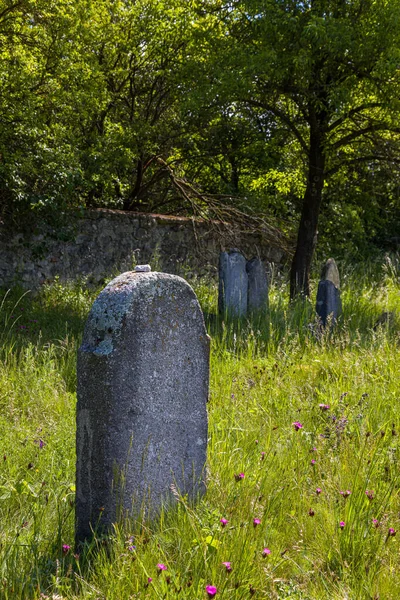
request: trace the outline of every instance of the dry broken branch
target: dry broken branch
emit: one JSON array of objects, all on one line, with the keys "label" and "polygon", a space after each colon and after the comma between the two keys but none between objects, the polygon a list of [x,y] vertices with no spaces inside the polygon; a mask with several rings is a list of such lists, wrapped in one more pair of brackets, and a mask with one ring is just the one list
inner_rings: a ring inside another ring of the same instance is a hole
[{"label": "dry broken branch", "polygon": [[259,235],[274,247],[278,248],[290,256],[293,252],[293,242],[276,227],[272,226],[263,218],[257,215],[252,215],[232,206],[231,202],[235,200],[234,196],[220,195],[212,195],[201,192],[190,182],[176,175],[170,165],[159,156],[157,162],[167,171],[172,184],[177,192],[186,202],[194,217],[202,219],[207,221],[217,228],[223,228],[226,235],[226,228],[234,226],[236,230],[232,232],[233,237],[243,232]]}]

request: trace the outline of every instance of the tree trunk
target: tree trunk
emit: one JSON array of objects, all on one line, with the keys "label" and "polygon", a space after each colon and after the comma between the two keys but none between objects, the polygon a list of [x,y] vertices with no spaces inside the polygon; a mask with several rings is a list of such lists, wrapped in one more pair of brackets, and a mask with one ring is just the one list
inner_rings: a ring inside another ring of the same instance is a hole
[{"label": "tree trunk", "polygon": [[290,280],[290,296],[291,300],[299,296],[305,297],[310,295],[309,277],[312,261],[317,239],[319,214],[325,177],[324,126],[324,115],[313,113],[310,122],[310,143],[308,180],[303,202],[301,217],[298,231],[297,244],[291,267]]},{"label": "tree trunk", "polygon": [[131,211],[134,205],[134,201],[138,194],[140,190],[142,185],[144,169],[143,164],[143,159],[139,158],[137,162],[136,169],[136,179],[133,187],[130,192],[128,197],[124,200],[123,209],[127,211]]}]

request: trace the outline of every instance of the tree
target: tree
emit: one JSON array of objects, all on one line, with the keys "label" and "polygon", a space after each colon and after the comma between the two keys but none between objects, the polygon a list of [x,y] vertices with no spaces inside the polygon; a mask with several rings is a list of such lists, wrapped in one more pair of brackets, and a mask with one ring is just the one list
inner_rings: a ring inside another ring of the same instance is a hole
[{"label": "tree", "polygon": [[73,41],[80,26],[81,11],[86,8],[68,0],[0,0],[0,182],[0,200],[2,216],[18,218],[27,214],[32,223],[32,210],[46,210],[50,206],[54,214],[75,196],[76,182],[80,175],[73,144],[67,134],[65,126],[66,118],[59,118],[65,111],[65,100],[60,93],[62,87],[61,82],[66,79],[70,71],[71,55],[74,51]]},{"label": "tree", "polygon": [[103,204],[111,201],[126,210],[151,209],[153,204],[148,203],[159,180],[168,176],[156,159],[160,156],[167,158],[176,140],[183,131],[178,119],[177,100],[179,93],[179,76],[187,41],[185,4],[180,0],[166,3],[158,0],[138,0],[132,3],[110,0],[93,2],[93,15],[90,27],[82,37],[80,42],[90,72],[87,86],[77,101],[71,98],[78,124],[80,153],[87,186],[86,200],[91,204]]},{"label": "tree", "polygon": [[219,94],[252,109],[256,119],[262,116],[275,120],[286,132],[286,144],[292,144],[303,163],[305,190],[302,203],[296,246],[291,269],[291,297],[310,294],[309,281],[311,265],[317,239],[319,216],[328,178],[360,163],[373,164],[381,160],[395,165],[400,162],[399,146],[400,130],[398,119],[399,76],[400,0],[234,0],[230,2],[207,1],[204,17],[208,31],[214,34],[207,41],[220,55],[218,61],[222,66],[212,85],[214,92],[219,86]]}]

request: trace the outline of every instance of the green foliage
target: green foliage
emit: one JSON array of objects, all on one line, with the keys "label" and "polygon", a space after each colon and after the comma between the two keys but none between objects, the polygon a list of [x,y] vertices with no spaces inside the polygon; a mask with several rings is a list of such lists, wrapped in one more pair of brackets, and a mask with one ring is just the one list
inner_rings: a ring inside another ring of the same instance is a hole
[{"label": "green foliage", "polygon": [[342,237],[352,243],[353,251],[370,248],[372,243],[383,245],[396,236],[399,222],[398,145],[399,126],[398,113],[399,3],[323,0],[317,2],[238,0],[229,4],[218,0],[160,2],[155,0],[140,0],[136,2],[80,0],[0,0],[0,214],[18,225],[44,217],[58,223],[70,211],[95,206],[192,214],[194,208],[178,187],[170,184],[173,177],[189,179],[200,190],[223,202],[262,214],[293,236],[296,230],[306,189],[310,157],[309,146],[313,115],[326,120],[322,138],[326,176],[321,232],[324,245],[342,254]]}]

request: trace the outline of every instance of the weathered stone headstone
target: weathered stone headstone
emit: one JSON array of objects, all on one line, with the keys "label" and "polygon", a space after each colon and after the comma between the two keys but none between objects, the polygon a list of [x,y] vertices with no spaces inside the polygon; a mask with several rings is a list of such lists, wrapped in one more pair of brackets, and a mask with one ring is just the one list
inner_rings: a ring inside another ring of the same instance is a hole
[{"label": "weathered stone headstone", "polygon": [[321,280],[319,283],[316,304],[316,311],[321,321],[322,326],[325,327],[329,319],[332,325],[336,322],[338,317],[341,313],[342,309],[340,294],[340,282],[338,268],[333,258],[328,259],[323,268],[321,274]]},{"label": "weathered stone headstone", "polygon": [[233,249],[228,252],[221,252],[219,262],[219,289],[218,302],[219,312],[224,315],[227,314],[231,316],[238,317],[245,316],[247,312],[248,284],[248,278],[246,270],[246,259],[237,249]]},{"label": "weathered stone headstone", "polygon": [[246,267],[248,278],[248,308],[249,312],[258,312],[268,307],[268,282],[265,268],[262,262],[259,258],[255,257],[247,262]]},{"label": "weathered stone headstone", "polygon": [[155,515],[162,505],[167,505],[172,499],[171,485],[194,499],[205,490],[204,473],[207,443],[207,405],[209,375],[209,343],[200,306],[193,290],[182,278],[168,274],[145,272],[129,272],[121,275],[108,284],[95,301],[88,318],[78,356],[76,539],[78,544],[91,536],[94,529],[107,530],[120,514],[138,515],[143,508],[147,515]]}]

